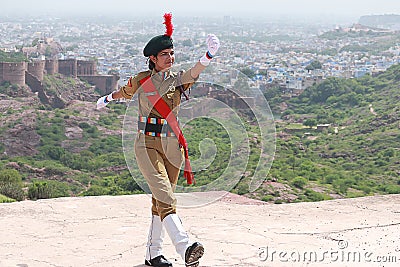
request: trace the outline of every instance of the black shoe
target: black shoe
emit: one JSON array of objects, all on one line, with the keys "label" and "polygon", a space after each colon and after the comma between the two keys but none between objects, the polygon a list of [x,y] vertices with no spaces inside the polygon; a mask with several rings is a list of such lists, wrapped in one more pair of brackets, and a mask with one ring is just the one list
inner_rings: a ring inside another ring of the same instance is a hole
[{"label": "black shoe", "polygon": [[161,255],[149,260],[145,260],[145,265],[149,266],[160,267],[172,267],[172,263],[167,260],[163,255]]},{"label": "black shoe", "polygon": [[204,252],[204,248],[203,245],[198,242],[194,242],[190,247],[188,247],[185,253],[185,266],[188,267],[195,267],[199,266],[199,259],[203,256]]}]

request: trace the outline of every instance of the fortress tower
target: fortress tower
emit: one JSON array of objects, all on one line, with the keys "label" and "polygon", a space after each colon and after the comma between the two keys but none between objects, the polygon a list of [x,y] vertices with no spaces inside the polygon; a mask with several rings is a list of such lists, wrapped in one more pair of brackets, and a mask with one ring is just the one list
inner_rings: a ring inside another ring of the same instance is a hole
[{"label": "fortress tower", "polygon": [[12,62],[14,63],[8,62],[0,62],[0,82],[7,81],[11,83],[12,84],[21,85],[25,85],[25,78],[26,62]]},{"label": "fortress tower", "polygon": [[89,61],[78,60],[77,63],[77,75],[82,76],[88,76],[86,75],[92,76],[97,74],[97,65],[96,61],[93,60]]},{"label": "fortress tower", "polygon": [[32,62],[29,62],[28,65],[28,69],[27,69],[30,74],[36,77],[39,81],[43,81],[43,77],[45,68],[45,61],[36,61]]},{"label": "fortress tower", "polygon": [[84,61],[86,60],[66,59],[67,60],[48,59],[50,60],[36,61],[27,63],[23,62],[11,63],[13,62],[0,62],[0,82],[7,81],[12,84],[21,85],[29,84],[33,91],[35,89],[31,87],[39,88],[45,73],[51,75],[59,73],[65,76],[82,79],[87,81],[93,85],[103,94],[105,94],[113,91],[117,88],[119,76],[115,75],[97,75],[97,62],[93,60]]},{"label": "fortress tower", "polygon": [[64,60],[59,60],[58,63],[58,72],[63,75],[75,78],[77,78],[77,60],[75,59],[66,59]]},{"label": "fortress tower", "polygon": [[45,68],[46,72],[48,75],[52,75],[56,73],[58,73],[58,68],[59,68],[58,64],[58,60],[56,59],[46,59],[45,62]]}]

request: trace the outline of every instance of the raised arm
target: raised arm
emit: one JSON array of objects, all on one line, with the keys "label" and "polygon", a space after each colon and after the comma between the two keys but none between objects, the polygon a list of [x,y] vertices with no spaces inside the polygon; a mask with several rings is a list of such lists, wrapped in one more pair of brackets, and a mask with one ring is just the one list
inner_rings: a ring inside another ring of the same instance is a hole
[{"label": "raised arm", "polygon": [[208,50],[192,68],[190,69],[191,75],[193,78],[197,78],[200,74],[210,63],[212,59],[216,54],[220,46],[220,42],[217,36],[213,34],[209,34],[206,40]]}]

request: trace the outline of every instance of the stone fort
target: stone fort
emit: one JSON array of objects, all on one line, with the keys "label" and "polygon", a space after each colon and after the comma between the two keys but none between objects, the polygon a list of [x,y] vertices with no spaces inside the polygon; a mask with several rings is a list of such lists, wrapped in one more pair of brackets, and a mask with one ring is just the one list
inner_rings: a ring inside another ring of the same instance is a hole
[{"label": "stone fort", "polygon": [[62,60],[54,59],[48,59],[44,60],[39,60],[31,62],[0,62],[0,83],[6,81],[12,84],[21,85],[29,85],[35,92],[35,87],[42,83],[45,74],[50,75],[58,73],[68,77],[79,78],[86,81],[95,86],[101,94],[105,94],[111,92],[117,88],[117,84],[119,79],[119,75],[101,75],[97,74],[97,63],[93,60],[88,60],[66,59]]},{"label": "stone fort", "polygon": [[[117,89],[119,77],[118,75],[101,75],[97,74],[97,63],[93,60],[88,60],[66,59],[62,60],[52,59],[38,60],[30,62],[0,62],[0,83],[6,81],[12,84],[21,85],[27,85],[31,88],[33,92],[38,92],[40,98],[43,103],[50,104],[55,107],[63,107],[66,103],[68,99],[58,99],[56,103],[52,103],[44,90],[42,81],[45,74],[50,75],[58,73],[68,77],[78,78],[86,81],[95,86],[98,92],[102,95],[109,93]],[[213,89],[209,86],[203,84],[194,90],[193,96],[197,97],[209,95],[209,97],[217,99],[236,109],[246,110],[255,105],[255,101],[253,97],[247,98],[243,98],[228,92]]]}]

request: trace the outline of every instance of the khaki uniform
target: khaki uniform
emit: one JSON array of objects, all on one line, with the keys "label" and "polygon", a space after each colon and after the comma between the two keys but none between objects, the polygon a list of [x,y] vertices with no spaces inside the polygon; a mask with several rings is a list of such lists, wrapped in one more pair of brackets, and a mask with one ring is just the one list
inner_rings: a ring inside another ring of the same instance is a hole
[{"label": "khaki uniform", "polygon": [[[152,214],[160,216],[162,221],[167,215],[176,213],[176,199],[173,193],[177,183],[181,165],[183,161],[183,150],[180,148],[177,137],[163,137],[149,136],[138,132],[135,144],[135,152],[138,166],[146,180],[152,193]],[[158,118],[163,118],[152,106],[140,86],[140,80],[150,75],[153,83],[155,87],[177,118],[179,111],[179,105],[181,101],[181,93],[177,86],[179,86],[177,73],[169,71],[165,73],[167,78],[164,78],[160,72],[158,73],[152,70],[141,72],[131,79],[132,87],[128,86],[123,86],[120,90],[124,98],[131,99],[136,92],[138,94],[139,106],[139,116]],[[184,90],[187,90],[197,80],[190,76],[190,70],[182,73],[181,78],[181,82]]]}]

